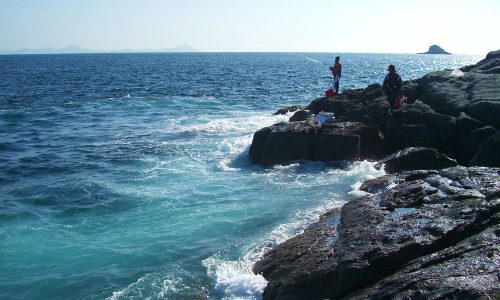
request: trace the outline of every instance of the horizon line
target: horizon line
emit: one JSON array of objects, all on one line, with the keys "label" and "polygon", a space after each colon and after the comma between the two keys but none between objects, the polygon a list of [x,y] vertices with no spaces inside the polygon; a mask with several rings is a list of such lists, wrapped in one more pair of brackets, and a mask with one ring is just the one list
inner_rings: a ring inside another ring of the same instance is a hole
[{"label": "horizon line", "polygon": [[[53,52],[41,52],[33,51],[33,53],[24,53],[21,51],[37,50],[41,49],[22,49],[20,50],[12,51],[0,50],[0,55],[56,55],[79,54],[169,54],[182,53],[186,54],[219,53],[306,53],[329,54],[394,54],[411,55],[415,54],[422,55],[450,55],[450,54],[429,54],[417,52],[363,52],[351,51],[353,52],[345,51],[288,51],[216,51],[204,51],[196,50],[188,51],[152,50],[134,50],[130,49],[102,51],[96,50],[91,50],[70,52],[57,52],[58,48]],[[490,50],[486,54],[472,53],[450,53],[453,55],[485,55],[494,50]]]}]

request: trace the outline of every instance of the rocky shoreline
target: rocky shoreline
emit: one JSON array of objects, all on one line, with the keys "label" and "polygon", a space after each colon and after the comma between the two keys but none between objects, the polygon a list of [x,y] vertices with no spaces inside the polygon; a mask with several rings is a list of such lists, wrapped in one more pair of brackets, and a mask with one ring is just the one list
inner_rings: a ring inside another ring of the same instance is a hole
[{"label": "rocky shoreline", "polygon": [[[301,234],[277,246],[255,265],[254,272],[263,275],[268,282],[264,299],[411,298],[500,298],[500,50],[489,53],[480,63],[457,70],[446,70],[430,73],[419,79],[404,82],[403,91],[410,102],[391,116],[387,114],[388,104],[379,84],[373,84],[364,89],[344,91],[340,96],[318,98],[305,107],[298,106],[282,109],[276,113],[296,111],[289,121],[264,128],[255,133],[250,150],[251,161],[264,165],[283,164],[302,159],[322,161],[364,159],[377,160],[379,167],[384,167],[388,175],[365,182],[360,188],[366,195],[324,215]],[[335,112],[336,122],[320,124],[313,116],[321,112]]]}]

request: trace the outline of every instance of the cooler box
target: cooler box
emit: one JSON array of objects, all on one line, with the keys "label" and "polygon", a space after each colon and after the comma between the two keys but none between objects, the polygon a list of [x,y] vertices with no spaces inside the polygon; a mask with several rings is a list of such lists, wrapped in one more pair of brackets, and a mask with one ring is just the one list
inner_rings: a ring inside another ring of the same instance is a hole
[{"label": "cooler box", "polygon": [[315,118],[321,125],[325,123],[334,123],[335,121],[335,116],[333,112],[326,112],[322,111],[316,115]]}]

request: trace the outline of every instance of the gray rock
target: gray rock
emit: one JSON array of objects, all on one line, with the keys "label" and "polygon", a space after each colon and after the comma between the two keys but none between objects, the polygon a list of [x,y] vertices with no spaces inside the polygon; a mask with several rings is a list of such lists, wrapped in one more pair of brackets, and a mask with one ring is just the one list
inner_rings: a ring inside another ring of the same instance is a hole
[{"label": "gray rock", "polygon": [[[496,103],[500,102],[500,59],[495,51],[488,54],[486,58],[475,65],[462,68],[461,70],[446,70],[434,72],[426,75],[418,80],[422,100],[431,106],[435,111],[453,116],[460,112],[468,112],[471,108],[468,106],[481,102],[487,102]],[[485,110],[473,116],[477,119],[482,120],[482,114],[488,112]],[[495,121],[494,118],[487,117],[487,119]],[[485,122],[495,127],[498,127],[489,122]],[[473,111],[476,108],[472,107]]]},{"label": "gray rock", "polygon": [[370,100],[378,98],[382,96],[383,94],[383,92],[382,85],[381,85],[377,83],[376,84],[372,84],[367,87],[362,91],[361,98],[364,100]]},{"label": "gray rock", "polygon": [[267,128],[262,129],[255,133],[253,139],[250,149],[250,155],[254,163],[259,163],[265,166],[275,164],[287,164],[294,160],[307,159],[311,159],[313,155],[319,127],[319,123],[305,121],[300,122],[285,122],[276,124]]},{"label": "gray rock", "polygon": [[296,112],[295,112],[293,116],[289,119],[290,122],[301,121],[313,121],[314,116],[310,111],[306,110],[300,110]]},{"label": "gray rock", "polygon": [[325,132],[320,135],[317,145],[315,148],[314,158],[315,160],[326,161],[349,160],[354,160],[360,157],[360,136],[355,134],[344,133],[332,131],[328,131],[330,132]]},{"label": "gray rock", "polygon": [[379,161],[375,166],[377,168],[381,168],[384,164],[386,172],[391,173],[414,170],[422,170],[441,169],[456,166],[457,162],[445,155],[441,154],[434,149],[422,147],[418,148],[411,147],[399,151]]},{"label": "gray rock", "polygon": [[456,127],[456,121],[453,117],[446,115],[441,114],[434,112],[428,112],[423,115],[426,125],[428,125],[432,132],[433,138],[433,146],[442,151],[446,153],[450,153],[455,154],[454,150],[455,150],[458,138]]},{"label": "gray rock", "polygon": [[[484,101],[474,103],[469,106],[469,111],[472,116],[481,121],[496,128],[496,129],[500,129],[500,101],[498,102]],[[500,86],[500,80],[499,83]],[[500,94],[500,89],[499,92]]]},{"label": "gray rock", "polygon": [[471,160],[476,153],[481,144],[488,138],[494,135],[496,131],[493,127],[489,126],[484,126],[473,131],[464,137],[460,141],[460,145],[458,158],[462,165],[468,165]]},{"label": "gray rock", "polygon": [[400,271],[379,281],[368,288],[351,294],[345,297],[351,299],[388,299],[396,296],[401,299],[500,299],[500,289],[498,285],[498,255],[500,240],[498,233],[500,229],[500,225],[496,224],[460,242],[456,245],[414,260],[410,262]]},{"label": "gray rock", "polygon": [[497,51],[492,51],[487,54],[485,60],[488,60],[500,58],[500,50],[495,50]]},{"label": "gray rock", "polygon": [[408,103],[412,103],[416,101],[420,95],[421,91],[420,92],[420,87],[417,80],[412,80],[410,81],[404,81],[402,85],[402,94],[409,98],[408,99]]},{"label": "gray rock", "polygon": [[453,70],[444,70],[430,73],[418,80],[422,94],[423,102],[431,106],[437,112],[449,115],[454,115],[462,111],[465,111],[470,103],[468,90],[469,88],[469,83],[465,77],[457,77],[453,76]]},{"label": "gray rock", "polygon": [[494,135],[487,139],[480,145],[478,150],[472,159],[470,163],[471,165],[480,166],[500,167],[500,131],[496,131],[495,135]]},{"label": "gray rock", "polygon": [[347,99],[344,94],[343,97],[338,96],[330,97],[321,97],[314,100],[305,108],[310,111],[314,114],[317,114],[322,111],[327,112],[333,112],[337,116],[341,114],[347,110],[353,103]]},{"label": "gray rock", "polygon": [[462,112],[456,119],[456,127],[458,135],[458,138],[461,139],[467,135],[474,130],[485,126],[486,125],[482,122],[473,118],[466,114]]},{"label": "gray rock", "polygon": [[454,167],[438,171],[412,171],[389,175],[365,183],[360,189],[377,194],[352,201],[343,206],[340,215],[334,210],[321,217],[320,221],[309,228],[302,234],[280,245],[265,255],[264,259],[255,266],[254,271],[263,275],[269,283],[264,293],[264,299],[300,299],[400,297],[423,298],[444,295],[449,298],[472,297],[497,298],[499,291],[499,254],[500,169],[472,167]]},{"label": "gray rock", "polygon": [[272,129],[272,127],[266,127],[261,129],[254,133],[253,139],[249,151],[250,157],[253,163],[256,164],[261,163],[268,136]]}]

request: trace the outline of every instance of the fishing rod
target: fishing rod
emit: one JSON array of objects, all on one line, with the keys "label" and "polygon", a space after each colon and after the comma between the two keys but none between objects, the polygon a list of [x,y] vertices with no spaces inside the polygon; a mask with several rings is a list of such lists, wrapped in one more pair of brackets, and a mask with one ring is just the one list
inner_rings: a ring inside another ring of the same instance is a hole
[{"label": "fishing rod", "polygon": [[280,47],[270,43],[264,43],[266,44],[273,47],[295,55],[297,55],[307,60],[315,63],[320,64],[325,67],[330,67],[329,65],[325,64],[322,62],[309,57],[298,52],[292,51],[290,49],[286,49],[282,47]]},{"label": "fishing rod", "polygon": [[322,67],[321,69],[328,74],[328,76],[324,75],[321,77],[324,79],[328,78],[331,79],[331,74],[332,76],[331,70],[332,66],[325,64],[322,62],[309,57],[300,53],[291,51],[282,47],[280,47],[270,43],[264,43],[270,46],[284,51],[292,54],[297,55],[307,60],[321,65]]}]

